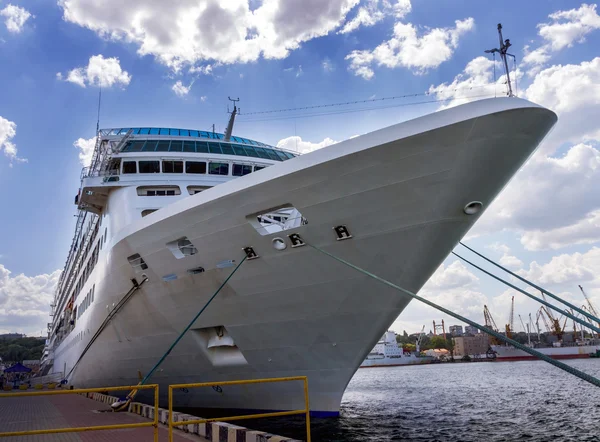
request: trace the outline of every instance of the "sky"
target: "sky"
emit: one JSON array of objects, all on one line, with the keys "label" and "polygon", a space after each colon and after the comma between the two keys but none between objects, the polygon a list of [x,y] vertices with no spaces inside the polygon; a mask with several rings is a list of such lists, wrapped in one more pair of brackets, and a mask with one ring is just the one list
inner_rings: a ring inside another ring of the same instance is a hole
[{"label": "sky", "polygon": [[[503,2],[416,0],[227,0],[177,0],[172,2],[99,0],[0,0],[0,332],[19,332],[38,336],[46,327],[51,299],[72,239],[76,210],[73,201],[78,190],[81,167],[89,162],[93,144],[101,89],[100,127],[153,126],[224,130],[226,125],[228,97],[240,98],[235,134],[306,153],[396,123],[473,100],[505,95],[506,87],[501,65],[483,51],[498,47],[497,23],[501,23],[516,60],[510,67],[516,95],[555,110],[560,120],[534,155],[496,199],[463,241],[523,276],[580,305],[584,300],[577,286],[581,284],[595,303],[600,306],[600,55],[600,18],[596,4],[554,0],[528,2],[508,0]],[[513,294],[516,315],[534,314],[540,305],[449,256],[419,294],[481,323],[486,304],[499,325],[506,323]],[[391,327],[396,332],[432,329],[432,319],[455,325],[455,321],[413,301]],[[323,109],[265,113],[258,112],[366,100],[372,101]]]}]

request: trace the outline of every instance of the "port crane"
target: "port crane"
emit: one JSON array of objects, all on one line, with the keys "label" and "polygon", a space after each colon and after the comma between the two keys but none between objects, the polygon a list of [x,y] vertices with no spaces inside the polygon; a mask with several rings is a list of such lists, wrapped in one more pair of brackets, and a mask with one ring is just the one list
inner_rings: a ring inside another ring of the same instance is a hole
[{"label": "port crane", "polygon": [[[488,305],[484,305],[484,319],[486,327],[487,327],[497,332],[499,331],[497,326],[487,306]],[[493,345],[498,345],[501,343],[494,337],[490,337],[490,343]]]},{"label": "port crane", "polygon": [[[559,341],[561,340],[563,335],[563,328],[560,323],[559,319],[555,318],[549,310],[545,306],[541,306],[540,311],[542,312],[541,316],[548,331],[555,335]],[[550,327],[546,320],[546,316],[550,322]]]},{"label": "port crane", "polygon": [[511,303],[511,307],[508,322],[505,326],[505,331],[506,335],[508,338],[512,338],[512,334],[514,331],[514,296],[512,296]]},{"label": "port crane", "polygon": [[[581,285],[578,285],[585,299],[588,306],[587,310],[588,310],[590,314],[594,315],[597,319],[599,316],[597,311]],[[598,324],[600,327],[600,322]],[[599,336],[600,338],[600,333]]]}]

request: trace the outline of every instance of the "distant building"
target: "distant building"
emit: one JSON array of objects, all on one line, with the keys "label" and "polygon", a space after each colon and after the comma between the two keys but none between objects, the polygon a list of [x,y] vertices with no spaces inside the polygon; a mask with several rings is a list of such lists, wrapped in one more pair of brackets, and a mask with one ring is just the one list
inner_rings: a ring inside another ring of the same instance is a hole
[{"label": "distant building", "polygon": [[468,335],[476,335],[479,333],[479,329],[473,326],[468,325],[466,326],[465,327],[465,334]]},{"label": "distant building", "polygon": [[459,336],[463,336],[463,326],[459,325],[453,325],[449,327],[449,331],[452,336],[455,337]]},{"label": "distant building", "polygon": [[467,355],[478,355],[485,354],[490,346],[489,337],[485,334],[478,334],[474,336],[463,336],[454,338],[454,357],[461,357]]}]

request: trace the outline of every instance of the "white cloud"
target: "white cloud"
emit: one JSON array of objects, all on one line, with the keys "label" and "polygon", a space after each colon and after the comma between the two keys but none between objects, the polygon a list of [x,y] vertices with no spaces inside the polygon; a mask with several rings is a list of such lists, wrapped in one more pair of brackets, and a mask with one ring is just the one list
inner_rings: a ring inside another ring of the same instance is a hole
[{"label": "white cloud", "polygon": [[102,54],[90,57],[88,66],[76,68],[68,72],[66,76],[57,72],[57,79],[74,83],[82,87],[86,87],[86,85],[105,88],[109,88],[115,85],[127,86],[131,80],[131,75],[126,71],[122,70],[119,59],[115,57],[109,58],[104,58]]},{"label": "white cloud", "polygon": [[426,291],[436,291],[447,290],[461,287],[465,287],[477,282],[479,279],[465,267],[466,266],[459,261],[455,261],[447,266],[442,264],[431,277],[423,289]]},{"label": "white cloud", "polygon": [[505,267],[511,270],[515,270],[520,269],[523,265],[522,261],[516,257],[510,254],[510,249],[507,245],[497,242],[491,244],[486,246],[488,248],[498,253],[501,253],[502,255],[499,260],[499,263]]},{"label": "white cloud", "polygon": [[9,32],[17,33],[21,32],[25,24],[29,18],[33,17],[31,13],[25,9],[21,7],[10,4],[8,4],[4,9],[0,10],[0,16],[5,17],[5,24]]},{"label": "white cloud", "polygon": [[557,249],[578,244],[592,244],[600,241],[600,210],[595,210],[583,218],[578,220],[572,224],[567,226],[563,226],[546,231],[536,230],[524,232],[520,240],[526,249],[536,251],[538,250]]},{"label": "white cloud", "polygon": [[547,263],[541,265],[534,261],[530,265],[528,270],[524,271],[518,272],[522,277],[535,282],[543,286],[547,285],[559,289],[564,288],[576,291],[578,283],[579,284],[593,288],[600,288],[600,278],[597,271],[600,267],[600,248],[594,247],[584,253],[562,254],[554,257]]},{"label": "white cloud", "polygon": [[572,147],[562,157],[554,157],[541,154],[534,156],[526,166],[520,171],[478,222],[470,234],[476,234],[496,232],[503,229],[511,229],[522,233],[521,242],[527,250],[537,250],[560,247],[578,243],[590,243],[600,236],[595,226],[598,221],[595,211],[600,210],[600,193],[591,189],[600,189],[600,151],[589,144],[579,144]]},{"label": "white cloud", "polygon": [[336,143],[338,142],[327,137],[322,141],[318,143],[314,143],[307,141],[302,140],[302,138],[298,136],[292,136],[281,140],[277,142],[277,147],[297,152],[303,153],[307,153]]},{"label": "white cloud", "polygon": [[201,102],[205,102],[207,100],[207,96],[201,96],[200,98]]},{"label": "white cloud", "polygon": [[80,138],[73,143],[74,147],[79,148],[79,159],[82,166],[86,167],[91,165],[94,150],[96,142],[96,138],[94,136],[93,138],[87,139]]},{"label": "white cloud", "polygon": [[368,79],[373,77],[372,65],[383,66],[390,68],[395,68],[400,66],[410,68],[416,73],[420,74],[425,73],[428,69],[437,67],[442,63],[450,59],[458,45],[460,37],[474,28],[474,18],[468,18],[464,20],[456,20],[454,28],[437,28],[431,29],[422,36],[418,35],[416,27],[412,24],[396,23],[394,27],[394,33],[391,39],[383,42],[373,50],[356,50],[347,55],[346,59],[350,61],[349,69],[359,76]]},{"label": "white cloud", "polygon": [[399,19],[404,17],[411,12],[412,6],[410,0],[399,0],[393,5],[387,0],[367,0],[364,5],[359,7],[354,17],[345,23],[341,30],[338,31],[338,34],[346,34],[352,32],[361,27],[370,27],[384,19],[387,16],[392,15]]},{"label": "white cloud", "polygon": [[572,46],[575,42],[580,43],[585,41],[585,36],[594,30],[600,29],[600,18],[596,11],[596,5],[582,4],[579,9],[573,9],[566,11],[559,11],[549,15],[552,22],[539,25],[539,35],[550,43],[552,50],[558,50]]},{"label": "white cloud", "polygon": [[14,275],[0,263],[0,332],[18,332],[28,334],[39,335],[40,331],[46,332],[46,324],[55,288],[60,274],[58,270],[50,274],[43,274],[35,276],[27,276],[23,274]]},{"label": "white cloud", "polygon": [[359,0],[311,0],[299,1],[265,0],[257,7],[251,9],[250,0],[232,0],[220,3],[210,0],[179,0],[175,2],[149,2],[145,0],[59,0],[59,6],[63,8],[65,20],[93,30],[104,38],[137,44],[139,55],[153,55],[160,62],[177,71],[185,66],[193,66],[208,61],[219,61],[226,64],[251,62],[263,57],[267,59],[279,59],[287,57],[290,51],[297,49],[302,43],[327,34],[340,26],[351,9],[357,4]]},{"label": "white cloud", "polygon": [[193,74],[212,75],[213,73],[213,65],[208,64],[208,65],[199,66],[195,66],[191,67],[188,71],[188,73]]},{"label": "white cloud", "polygon": [[16,136],[16,132],[17,124],[0,116],[0,150],[4,150],[4,155],[9,158],[11,168],[13,162],[27,162],[27,159],[21,158],[17,156],[17,149],[16,145],[11,140]]},{"label": "white cloud", "polygon": [[546,43],[531,52],[527,46],[525,49],[524,63],[531,65],[542,65],[549,61],[552,53],[568,47],[572,47],[574,43],[581,43],[585,41],[585,36],[597,29],[600,29],[600,17],[596,11],[596,5],[583,4],[577,9],[573,9],[565,11],[558,11],[549,15],[551,22],[538,24],[539,34]]},{"label": "white cloud", "polygon": [[469,62],[463,71],[455,77],[453,81],[449,83],[443,83],[436,86],[430,86],[428,92],[440,100],[449,101],[439,108],[442,109],[459,105],[484,97],[488,98],[494,95],[505,96],[507,92],[506,81],[506,76],[502,75],[494,81],[494,63],[499,71],[501,68],[501,63],[490,59],[483,56],[479,56]]},{"label": "white cloud", "polygon": [[177,82],[173,84],[171,89],[174,91],[177,96],[182,97],[187,95],[190,91],[193,83],[192,83],[188,86],[183,85],[182,81],[178,80]]},{"label": "white cloud", "polygon": [[556,65],[542,71],[537,75],[524,93],[528,99],[551,109],[558,113],[569,112],[588,106],[597,106],[600,102],[600,56],[588,62],[585,61],[578,65]]},{"label": "white cloud", "polygon": [[500,258],[499,263],[508,269],[513,270],[519,269],[523,266],[523,262],[520,259],[515,256],[505,254]]},{"label": "white cloud", "polygon": [[335,68],[333,64],[329,58],[325,58],[322,63],[322,67],[325,72],[331,72],[335,70]]}]

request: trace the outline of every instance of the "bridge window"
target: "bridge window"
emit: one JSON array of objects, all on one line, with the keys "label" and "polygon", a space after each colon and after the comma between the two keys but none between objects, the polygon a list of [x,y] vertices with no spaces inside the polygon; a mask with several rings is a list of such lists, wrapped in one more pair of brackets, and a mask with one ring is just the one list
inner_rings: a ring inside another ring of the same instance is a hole
[{"label": "bridge window", "polygon": [[229,175],[229,163],[217,162],[210,162],[209,165],[209,174],[218,175]]},{"label": "bridge window", "polygon": [[135,161],[124,161],[123,164],[123,174],[133,174],[137,173],[137,166]]},{"label": "bridge window", "polygon": [[196,152],[195,143],[192,141],[185,141],[183,144],[183,151],[186,152]]},{"label": "bridge window", "polygon": [[142,148],[144,145],[145,141],[135,141],[131,146],[130,151],[134,152],[138,152],[142,150]]},{"label": "bridge window", "polygon": [[170,141],[166,140],[168,141],[159,141],[157,146],[156,151],[158,151],[165,152],[169,150]]},{"label": "bridge window", "polygon": [[251,173],[252,171],[252,166],[250,165],[234,164],[233,166],[233,170],[232,175],[235,176],[243,176]]},{"label": "bridge window", "polygon": [[202,142],[198,141],[200,142],[196,142],[196,149],[198,153],[208,153],[208,143],[206,142]]},{"label": "bridge window", "polygon": [[231,145],[223,143],[220,143],[220,146],[222,150],[223,154],[232,155],[237,155],[237,152],[234,152],[234,149]]},{"label": "bridge window", "polygon": [[181,152],[182,150],[182,148],[183,142],[179,140],[172,140],[171,143],[170,147],[170,151]]},{"label": "bridge window", "polygon": [[222,154],[222,152],[221,148],[218,143],[209,143],[209,152],[211,153]]},{"label": "bridge window", "polygon": [[261,170],[265,168],[265,166],[254,166],[254,172],[255,172],[259,170]]},{"label": "bridge window", "polygon": [[139,161],[139,173],[160,173],[160,166],[159,161]]},{"label": "bridge window", "polygon": [[195,174],[206,174],[206,162],[200,162],[186,161],[186,173]]},{"label": "bridge window", "polygon": [[244,149],[248,156],[255,157],[259,157],[258,153],[255,150],[252,146],[244,146]]},{"label": "bridge window", "polygon": [[183,173],[183,161],[172,161],[168,160],[168,161],[163,160],[162,163],[162,169],[163,173]]},{"label": "bridge window", "polygon": [[142,151],[155,151],[157,143],[157,141],[149,140],[148,140],[142,149]]}]

